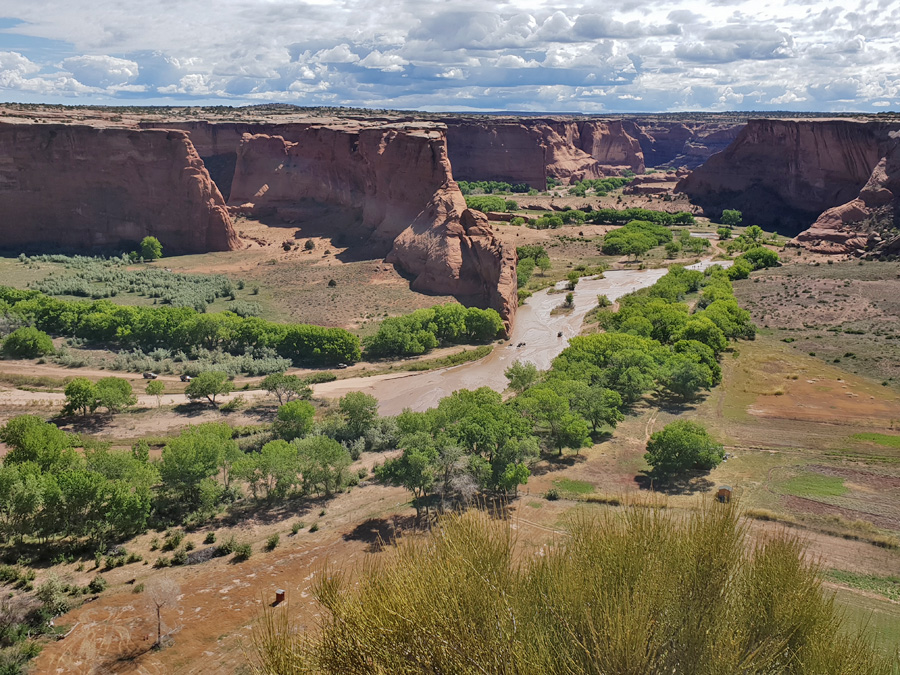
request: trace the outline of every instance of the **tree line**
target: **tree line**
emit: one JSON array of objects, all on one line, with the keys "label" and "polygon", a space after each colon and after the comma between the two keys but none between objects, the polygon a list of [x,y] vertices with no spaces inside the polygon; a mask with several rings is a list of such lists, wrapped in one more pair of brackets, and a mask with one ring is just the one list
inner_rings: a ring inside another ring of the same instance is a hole
[{"label": "tree line", "polygon": [[108,301],[69,301],[53,298],[38,292],[0,286],[0,313],[8,313],[50,334],[79,338],[89,343],[150,350],[158,348],[178,350],[187,350],[196,347],[238,354],[257,348],[269,347],[297,365],[328,365],[357,362],[361,357],[360,340],[347,330],[304,324],[281,324],[254,317],[243,318],[231,312],[203,313],[187,307],[148,307],[120,306]]},{"label": "tree line", "polygon": [[406,315],[384,319],[380,325],[377,333],[362,340],[368,358],[383,358],[395,356],[409,356],[427,353],[442,343],[453,344],[475,344],[491,341],[503,333],[504,325],[498,312],[493,309],[468,308],[456,303],[449,303],[419,310]]}]

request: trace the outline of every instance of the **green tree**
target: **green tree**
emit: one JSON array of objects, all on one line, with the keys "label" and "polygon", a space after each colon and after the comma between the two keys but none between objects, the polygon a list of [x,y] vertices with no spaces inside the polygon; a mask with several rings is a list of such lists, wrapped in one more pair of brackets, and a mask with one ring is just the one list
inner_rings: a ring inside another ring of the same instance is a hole
[{"label": "green tree", "polygon": [[742,220],[742,212],[738,210],[726,209],[722,211],[721,223],[729,227],[736,227]]},{"label": "green tree", "polygon": [[580,275],[579,272],[573,270],[567,274],[567,278],[568,282],[566,286],[567,290],[574,290],[576,287],[580,279]]},{"label": "green tree", "polygon": [[267,499],[274,497],[285,498],[299,482],[299,462],[297,450],[295,446],[283,440],[275,440],[265,444],[258,454],[242,455],[235,464],[233,470],[234,475],[247,482],[255,498],[263,496]]},{"label": "green tree", "polygon": [[326,436],[314,436],[295,440],[293,444],[296,448],[304,489],[308,492],[322,493],[328,497],[345,486],[348,477],[347,470],[352,462],[349,452],[338,442]]},{"label": "green tree", "polygon": [[647,443],[647,451],[644,457],[653,470],[654,475],[664,480],[692,469],[709,470],[718,465],[724,457],[723,446],[715,442],[703,426],[695,422],[684,420],[679,420],[668,425],[651,436]]},{"label": "green tree", "polygon": [[761,246],[757,246],[750,249],[737,258],[738,262],[743,260],[750,264],[754,270],[766,268],[774,266],[778,263],[779,257],[776,251]]},{"label": "green tree", "polygon": [[160,242],[156,237],[150,236],[145,236],[140,244],[140,255],[145,260],[155,260],[162,257],[162,246]]},{"label": "green tree", "polygon": [[100,378],[96,385],[97,393],[97,401],[99,405],[105,407],[111,413],[115,413],[126,407],[136,404],[137,400],[133,392],[131,383],[127,380],[123,378],[113,377]]},{"label": "green tree", "polygon": [[545,255],[537,258],[536,263],[537,267],[541,270],[541,274],[542,276],[546,275],[547,271],[553,266],[548,256]]},{"label": "green tree", "polygon": [[618,422],[624,420],[624,416],[621,412],[623,401],[621,396],[616,392],[598,385],[589,386],[584,383],[577,383],[583,386],[573,391],[575,409],[585,420],[591,424],[592,430],[595,434],[599,426],[606,425],[615,428]]},{"label": "green tree", "polygon": [[731,237],[732,233],[732,229],[728,227],[721,227],[717,229],[717,235],[720,240],[727,240]]},{"label": "green tree", "polygon": [[538,425],[543,426],[547,431],[551,441],[561,456],[564,448],[580,449],[587,443],[590,430],[586,421],[581,417],[571,412],[568,399],[547,386],[540,386],[531,388],[517,400],[525,413],[529,417]]},{"label": "green tree", "polygon": [[83,417],[93,413],[98,406],[98,390],[97,386],[87,378],[79,377],[70,381],[66,386],[64,392],[66,397],[63,412],[65,414],[69,414],[80,413]]},{"label": "green tree", "polygon": [[713,377],[710,368],[684,354],[675,354],[660,368],[659,379],[660,384],[671,396],[685,401],[694,399],[703,390],[708,390],[713,384]]},{"label": "green tree", "polygon": [[308,400],[312,395],[312,389],[306,384],[296,375],[287,375],[284,373],[274,373],[265,377],[262,381],[260,386],[269,393],[275,395],[280,405],[288,402],[295,398]]},{"label": "green tree", "polygon": [[378,400],[373,396],[360,392],[350,392],[339,399],[338,407],[344,418],[347,430],[352,439],[360,438],[370,429],[374,426],[378,419]]},{"label": "green tree", "polygon": [[73,449],[75,444],[74,437],[50,423],[34,415],[19,415],[9,420],[0,430],[0,440],[11,448],[4,459],[5,465],[33,463],[43,471],[62,471],[79,463],[79,457]]},{"label": "green tree", "polygon": [[15,330],[7,336],[2,345],[2,353],[9,358],[35,358],[54,352],[52,340],[49,335],[33,327],[23,327]]},{"label": "green tree", "polygon": [[743,234],[744,238],[757,245],[763,238],[765,234],[761,227],[754,225],[747,227]]},{"label": "green tree", "polygon": [[722,352],[728,346],[728,341],[724,333],[713,321],[702,315],[693,317],[685,323],[683,327],[673,336],[675,340],[695,340],[704,344],[711,348],[716,355]]},{"label": "green tree", "polygon": [[664,248],[666,252],[668,258],[675,258],[680,251],[682,247],[679,242],[672,241],[666,243]]},{"label": "green tree", "polygon": [[376,468],[375,473],[377,479],[383,482],[405,488],[413,493],[413,504],[419,517],[428,495],[434,486],[439,474],[439,455],[432,435],[422,432],[418,432],[404,437],[401,442],[402,456],[387,461]]},{"label": "green tree", "polygon": [[145,390],[148,395],[157,397],[158,407],[161,405],[161,397],[164,393],[165,387],[164,383],[159,380],[151,380],[147,385]]},{"label": "green tree", "polygon": [[504,373],[509,383],[509,387],[517,394],[521,394],[538,380],[538,369],[533,363],[527,362],[523,362],[516,360]]},{"label": "green tree", "polygon": [[227,373],[220,371],[205,371],[201,373],[190,382],[185,390],[185,395],[192,401],[198,400],[205,397],[209,402],[215,404],[217,396],[227,394],[231,392],[233,388]]},{"label": "green tree", "polygon": [[201,482],[218,476],[224,457],[229,446],[236,446],[231,429],[227,424],[207,423],[185,429],[178,437],[170,440],[163,450],[159,467],[163,490],[169,493],[175,503],[181,509],[190,511],[200,506],[201,500]]},{"label": "green tree", "polygon": [[279,407],[273,425],[273,430],[278,437],[284,440],[289,441],[306,436],[312,429],[315,412],[314,406],[307,401],[293,400]]}]

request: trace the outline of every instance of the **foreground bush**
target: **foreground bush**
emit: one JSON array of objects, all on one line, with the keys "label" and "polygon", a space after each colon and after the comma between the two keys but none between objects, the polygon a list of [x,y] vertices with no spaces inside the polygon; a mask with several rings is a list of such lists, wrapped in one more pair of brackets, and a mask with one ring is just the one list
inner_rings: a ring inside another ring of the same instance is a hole
[{"label": "foreground bush", "polygon": [[687,517],[659,509],[635,508],[608,512],[573,523],[571,537],[522,562],[508,524],[475,512],[445,518],[429,536],[405,538],[391,557],[361,568],[352,580],[342,574],[323,574],[314,591],[324,610],[318,635],[298,634],[284,614],[268,613],[254,631],[257,673],[546,673],[647,674],[678,673],[891,673],[893,665],[862,636],[846,636],[832,599],[824,595],[817,569],[804,561],[802,545],[785,534],[750,547],[732,506],[716,505]]}]

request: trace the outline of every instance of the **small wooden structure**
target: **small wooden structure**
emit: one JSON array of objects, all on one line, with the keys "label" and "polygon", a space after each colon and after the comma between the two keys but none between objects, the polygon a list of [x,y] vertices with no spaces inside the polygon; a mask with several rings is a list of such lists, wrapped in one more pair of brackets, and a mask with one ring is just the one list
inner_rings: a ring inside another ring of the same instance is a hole
[{"label": "small wooden structure", "polygon": [[275,596],[275,605],[280,604],[285,601],[285,593],[286,593],[284,589],[276,589]]},{"label": "small wooden structure", "polygon": [[724,485],[719,487],[716,494],[716,498],[722,503],[726,503],[730,502],[732,495],[732,487],[730,486]]}]

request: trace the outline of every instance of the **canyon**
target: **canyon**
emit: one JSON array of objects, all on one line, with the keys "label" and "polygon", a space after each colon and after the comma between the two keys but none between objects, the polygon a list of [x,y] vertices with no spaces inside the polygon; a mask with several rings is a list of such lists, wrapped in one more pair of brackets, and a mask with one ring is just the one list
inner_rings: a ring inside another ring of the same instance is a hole
[{"label": "canyon", "polygon": [[240,246],[224,201],[186,133],[175,130],[144,131],[71,125],[0,124],[0,241],[4,248],[28,249],[49,245],[80,250],[113,250],[132,246],[149,234],[164,240],[169,253],[188,253],[231,250]]},{"label": "canyon", "polygon": [[845,119],[812,120],[752,119],[727,149],[715,155],[679,183],[677,189],[683,192],[709,216],[715,218],[726,208],[737,209],[752,217],[752,223],[796,235],[794,243],[819,253],[848,253],[864,249],[870,244],[869,237],[885,226],[894,226],[898,193],[896,166],[899,124],[895,122]]},{"label": "canyon", "polygon": [[4,248],[14,251],[54,248],[79,251],[122,250],[150,234],[162,240],[168,254],[239,250],[252,243],[242,240],[236,222],[248,218],[285,231],[289,239],[314,230],[397,266],[415,292],[454,295],[464,303],[496,308],[510,328],[517,309],[515,251],[499,239],[484,214],[468,209],[455,180],[498,180],[544,190],[550,178],[565,183],[651,169],[678,169],[677,173],[644,176],[628,192],[648,197],[682,191],[706,216],[716,219],[726,207],[745,212],[745,224],[755,223],[797,236],[793,243],[820,254],[896,254],[900,124],[892,119],[854,118],[748,119],[739,115],[552,117],[474,116],[313,110],[279,106],[227,111],[219,118],[201,109],[177,113],[164,109],[111,112],[8,106],[0,111],[0,233]]}]

